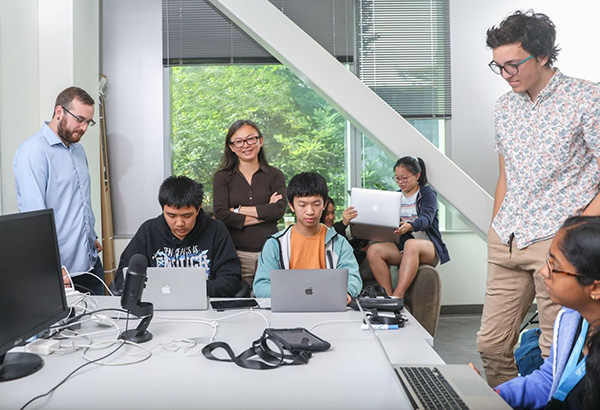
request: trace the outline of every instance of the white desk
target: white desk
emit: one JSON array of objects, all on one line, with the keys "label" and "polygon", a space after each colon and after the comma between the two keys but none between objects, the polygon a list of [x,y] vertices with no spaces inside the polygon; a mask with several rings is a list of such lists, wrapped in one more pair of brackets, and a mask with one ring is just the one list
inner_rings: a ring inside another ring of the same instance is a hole
[{"label": "white desk", "polygon": [[[263,371],[244,369],[233,364],[207,360],[200,353],[201,345],[193,350],[200,354],[194,357],[185,356],[182,351],[172,352],[156,347],[150,360],[130,366],[108,367],[91,364],[76,374],[48,398],[40,399],[27,409],[190,409],[194,408],[221,409],[243,408],[278,409],[350,409],[409,408],[410,404],[387,359],[371,333],[360,329],[361,313],[349,310],[343,313],[272,313],[267,310],[261,310],[271,327],[304,327],[308,329],[321,322],[331,320],[356,320],[356,322],[322,324],[312,329],[315,334],[331,343],[332,347],[326,352],[315,353],[307,365],[289,366]],[[69,355],[44,357],[45,365],[39,372],[25,378],[0,384],[0,408],[19,408],[32,397],[46,392],[77,367],[85,362],[80,351]],[[413,318],[404,329],[380,331],[383,344],[392,362],[405,362],[427,364],[444,363],[430,346],[431,337]],[[201,324],[167,322],[163,317],[200,317],[212,320],[232,314],[237,311],[215,312],[210,310],[198,312],[156,312],[149,329],[155,338],[143,345],[148,348],[177,339],[196,339],[202,342],[207,342],[213,331],[209,326]],[[220,321],[216,340],[227,341],[237,355],[250,346],[252,341],[259,338],[267,325],[260,315],[248,313]],[[90,331],[107,329],[91,323],[81,331]],[[89,352],[92,357],[100,357],[111,350]],[[120,361],[133,359],[120,353],[116,358]],[[110,298],[100,297],[101,304],[111,303]]]}]

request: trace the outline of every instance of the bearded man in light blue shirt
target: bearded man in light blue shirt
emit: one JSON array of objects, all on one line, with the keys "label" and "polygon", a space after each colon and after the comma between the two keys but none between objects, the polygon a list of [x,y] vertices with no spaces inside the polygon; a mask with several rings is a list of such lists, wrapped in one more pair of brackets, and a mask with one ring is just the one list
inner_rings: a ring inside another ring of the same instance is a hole
[{"label": "bearded man in light blue shirt", "polygon": [[23,212],[50,208],[54,210],[61,262],[68,271],[76,287],[80,290],[97,294],[103,294],[103,286],[100,281],[105,277],[98,253],[102,249],[94,229],[95,219],[91,206],[90,179],[86,155],[83,146],[78,143],[89,127],[95,124],[93,120],[95,102],[87,92],[77,87],[68,87],[57,96],[51,121],[43,124],[40,131],[25,141],[18,149],[14,158],[13,167],[19,210]]}]

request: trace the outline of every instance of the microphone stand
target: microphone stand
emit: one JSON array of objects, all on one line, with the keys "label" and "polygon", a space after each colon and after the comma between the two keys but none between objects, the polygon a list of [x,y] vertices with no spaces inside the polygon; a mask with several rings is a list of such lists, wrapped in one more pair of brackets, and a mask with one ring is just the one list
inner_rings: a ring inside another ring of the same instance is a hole
[{"label": "microphone stand", "polygon": [[119,339],[123,339],[127,341],[131,341],[137,343],[143,343],[151,340],[153,336],[147,329],[153,317],[153,304],[149,302],[142,302],[137,306],[127,311],[137,317],[142,318],[136,329],[126,330],[119,335]]}]

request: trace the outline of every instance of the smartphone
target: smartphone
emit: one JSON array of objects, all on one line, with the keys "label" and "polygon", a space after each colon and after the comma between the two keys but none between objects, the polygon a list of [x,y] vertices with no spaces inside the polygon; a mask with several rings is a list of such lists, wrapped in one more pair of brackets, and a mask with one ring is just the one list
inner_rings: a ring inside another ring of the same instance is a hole
[{"label": "smartphone", "polygon": [[210,301],[213,310],[222,311],[230,309],[241,309],[254,308],[260,306],[255,299],[232,299],[234,300]]}]

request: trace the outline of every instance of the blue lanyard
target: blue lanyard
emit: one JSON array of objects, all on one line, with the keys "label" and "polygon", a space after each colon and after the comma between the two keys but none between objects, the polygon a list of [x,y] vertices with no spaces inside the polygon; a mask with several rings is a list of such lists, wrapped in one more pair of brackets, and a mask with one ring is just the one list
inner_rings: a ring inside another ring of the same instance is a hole
[{"label": "blue lanyard", "polygon": [[586,373],[585,368],[585,356],[577,366],[577,361],[582,351],[587,336],[588,326],[589,326],[587,321],[583,320],[581,331],[577,341],[572,351],[556,391],[553,397],[556,399],[564,402],[570,391],[576,386]]}]

